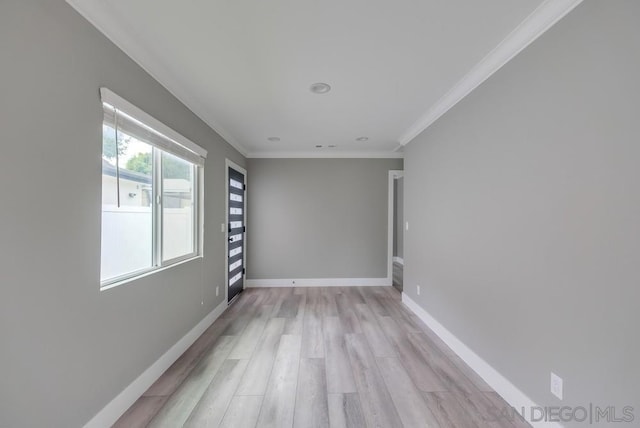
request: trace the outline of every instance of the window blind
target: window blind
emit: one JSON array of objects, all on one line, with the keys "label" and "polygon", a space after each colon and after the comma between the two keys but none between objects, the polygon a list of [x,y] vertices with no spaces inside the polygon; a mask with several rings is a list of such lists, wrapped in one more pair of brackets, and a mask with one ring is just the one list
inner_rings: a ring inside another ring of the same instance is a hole
[{"label": "window blind", "polygon": [[104,123],[112,128],[122,132],[190,162],[198,166],[204,166],[207,151],[169,128],[149,115],[107,89],[101,87],[101,94],[103,105]]}]

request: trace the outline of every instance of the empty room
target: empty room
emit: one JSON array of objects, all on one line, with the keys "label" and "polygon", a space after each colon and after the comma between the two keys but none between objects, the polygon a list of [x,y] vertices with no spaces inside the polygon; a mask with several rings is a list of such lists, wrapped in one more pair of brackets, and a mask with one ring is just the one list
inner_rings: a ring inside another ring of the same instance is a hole
[{"label": "empty room", "polygon": [[640,3],[636,0],[365,0],[329,1],[1,0],[0,5],[0,179],[3,184],[0,227],[0,428],[266,427],[551,428],[640,426],[640,115]]}]

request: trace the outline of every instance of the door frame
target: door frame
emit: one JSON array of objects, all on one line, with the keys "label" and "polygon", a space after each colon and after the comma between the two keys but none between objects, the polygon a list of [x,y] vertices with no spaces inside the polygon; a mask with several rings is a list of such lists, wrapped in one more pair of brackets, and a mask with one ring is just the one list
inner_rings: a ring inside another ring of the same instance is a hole
[{"label": "door frame", "polygon": [[225,301],[228,306],[229,272],[228,266],[229,252],[228,245],[229,231],[228,227],[229,221],[229,168],[232,168],[244,175],[244,183],[245,185],[244,200],[243,225],[245,226],[245,230],[243,238],[244,243],[243,256],[243,264],[245,268],[245,272],[243,275],[243,291],[246,287],[247,245],[247,233],[248,229],[246,228],[247,212],[248,203],[247,198],[248,189],[247,182],[247,170],[234,162],[227,158],[225,161],[225,222],[223,226],[224,230],[224,245],[225,261],[224,266],[225,274],[224,291]]},{"label": "door frame", "polygon": [[389,170],[388,187],[388,227],[387,250],[387,272],[386,285],[391,286],[393,285],[393,235],[395,226],[394,217],[394,199],[395,193],[394,184],[394,180],[400,178],[404,177],[404,170]]}]

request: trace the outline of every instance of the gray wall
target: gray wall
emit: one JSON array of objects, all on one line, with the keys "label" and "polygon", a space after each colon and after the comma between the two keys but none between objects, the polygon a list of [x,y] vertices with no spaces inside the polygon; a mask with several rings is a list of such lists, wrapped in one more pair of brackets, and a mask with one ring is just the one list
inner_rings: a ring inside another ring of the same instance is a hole
[{"label": "gray wall", "polygon": [[394,244],[393,255],[396,257],[403,258],[404,240],[404,177],[399,178],[394,180]]},{"label": "gray wall", "polygon": [[[559,405],[549,391],[549,371],[564,377],[566,405],[636,405],[636,423],[640,417],[640,340],[638,336],[640,291],[640,146],[638,136],[640,85],[640,3],[634,0],[586,1],[406,147],[405,167],[406,217],[411,227],[405,238],[405,292],[490,364],[539,404]],[[416,295],[417,284],[423,285],[421,297]]]},{"label": "gray wall", "polygon": [[[0,158],[0,182],[4,184],[0,215],[0,340],[1,346],[0,427],[77,427],[84,424],[224,299],[215,297],[215,285],[224,286],[224,237],[219,231],[224,219],[224,157],[245,164],[241,156],[63,1],[10,0],[0,3],[0,128],[2,132],[2,154]],[[98,87],[108,87],[209,151],[205,172],[205,259],[190,262],[107,291],[99,292],[101,209],[101,134],[102,111]]]},{"label": "gray wall", "polygon": [[247,277],[252,279],[323,278],[386,278],[387,260],[388,170],[402,169],[402,159],[248,159],[248,244]]}]

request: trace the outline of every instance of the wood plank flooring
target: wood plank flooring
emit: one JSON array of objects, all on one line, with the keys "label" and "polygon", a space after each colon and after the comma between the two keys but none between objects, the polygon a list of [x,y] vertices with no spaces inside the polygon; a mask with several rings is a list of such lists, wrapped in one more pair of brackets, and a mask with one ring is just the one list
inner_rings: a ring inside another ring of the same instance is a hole
[{"label": "wood plank flooring", "polygon": [[486,428],[520,428],[529,426],[523,419],[497,417],[508,405],[429,329],[401,303],[399,291],[392,287],[319,287],[315,288],[261,288],[245,290],[237,300],[149,389],[116,423],[115,427],[236,427],[314,428],[373,427]]}]

